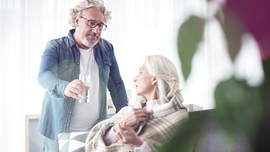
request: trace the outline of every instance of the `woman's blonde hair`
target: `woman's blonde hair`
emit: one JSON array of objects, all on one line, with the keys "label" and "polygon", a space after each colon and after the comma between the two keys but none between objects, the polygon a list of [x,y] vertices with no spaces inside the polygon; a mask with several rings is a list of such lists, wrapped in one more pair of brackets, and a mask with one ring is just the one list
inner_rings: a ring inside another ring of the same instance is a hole
[{"label": "woman's blonde hair", "polygon": [[[179,80],[176,67],[174,65],[169,59],[161,55],[150,55],[152,56],[147,56],[144,63],[148,71],[151,76],[155,76],[158,80],[157,84],[157,88],[156,92],[157,96],[161,103],[165,103],[169,102],[172,97],[176,96],[181,102],[181,104],[184,100],[180,92],[179,87]],[[141,102],[143,105],[146,101],[147,100],[143,97],[140,98]]]},{"label": "woman's blonde hair", "polygon": [[75,17],[78,16],[78,17],[82,16],[83,11],[86,9],[91,8],[95,8],[99,10],[104,14],[105,18],[105,23],[107,23],[111,18],[111,11],[106,10],[105,5],[104,7],[104,2],[101,0],[85,0],[81,2],[80,2],[77,6],[71,9],[70,10],[70,17],[68,21],[68,22],[71,26],[75,28],[76,27],[75,24]]}]

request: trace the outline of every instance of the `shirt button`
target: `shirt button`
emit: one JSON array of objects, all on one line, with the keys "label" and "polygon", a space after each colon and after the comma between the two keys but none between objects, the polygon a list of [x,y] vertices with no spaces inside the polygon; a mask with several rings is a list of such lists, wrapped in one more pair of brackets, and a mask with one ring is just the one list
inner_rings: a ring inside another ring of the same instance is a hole
[{"label": "shirt button", "polygon": [[68,127],[68,124],[67,125]]},{"label": "shirt button", "polygon": [[78,77],[78,74],[77,75]]},{"label": "shirt button", "polygon": [[79,64],[79,62],[76,63]]},{"label": "shirt button", "polygon": [[69,113],[71,113],[70,111]]},{"label": "shirt button", "polygon": [[67,67],[67,65],[64,66]]},{"label": "shirt button", "polygon": [[80,52],[76,53],[79,54],[79,53]]}]

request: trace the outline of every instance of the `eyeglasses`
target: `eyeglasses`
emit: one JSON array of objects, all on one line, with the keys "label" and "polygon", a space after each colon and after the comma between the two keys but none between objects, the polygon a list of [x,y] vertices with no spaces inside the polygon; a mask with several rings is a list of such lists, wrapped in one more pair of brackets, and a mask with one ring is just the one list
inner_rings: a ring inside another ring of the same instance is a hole
[{"label": "eyeglasses", "polygon": [[84,18],[81,16],[80,15],[81,18],[87,21],[87,25],[92,28],[94,28],[98,25],[99,26],[99,30],[103,30],[102,31],[106,30],[107,26],[108,25],[102,24],[104,23],[98,24],[96,21],[92,20],[88,20]]}]

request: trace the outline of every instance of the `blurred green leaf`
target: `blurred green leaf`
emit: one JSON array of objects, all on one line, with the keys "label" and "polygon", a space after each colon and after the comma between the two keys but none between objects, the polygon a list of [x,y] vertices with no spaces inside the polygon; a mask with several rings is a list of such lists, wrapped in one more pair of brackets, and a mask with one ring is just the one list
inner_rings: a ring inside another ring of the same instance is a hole
[{"label": "blurred green leaf", "polygon": [[207,117],[203,115],[200,115],[192,119],[190,119],[187,122],[180,125],[179,126],[177,131],[171,140],[167,141],[159,150],[158,148],[158,152],[193,152],[195,147],[196,142],[201,132],[203,124],[204,124]]},{"label": "blurred green leaf", "polygon": [[195,16],[191,16],[188,20],[183,23],[179,30],[178,37],[178,52],[181,62],[182,66],[182,70],[184,77],[185,81],[187,79],[191,71],[191,67],[192,59],[194,55],[198,45],[201,40],[204,28],[205,22],[205,20]]},{"label": "blurred green leaf", "polygon": [[251,140],[254,138],[256,130],[260,121],[261,121],[262,112],[261,95],[260,88],[256,88],[250,87],[246,84],[246,81],[240,81],[234,78],[228,80],[220,83],[216,88],[215,92],[216,110],[219,122],[227,132],[229,137],[235,138],[240,132],[244,133]]},{"label": "blurred green leaf", "polygon": [[254,143],[255,151],[261,151],[259,152],[269,151],[270,147],[269,140],[270,142],[270,130],[269,132],[270,124],[270,58],[269,58],[263,62],[263,68],[265,76],[265,79],[263,84],[260,88],[262,96],[263,108],[263,115],[261,123],[258,124],[260,125],[259,127],[256,134],[256,138],[254,139]]},{"label": "blurred green leaf", "polygon": [[262,98],[264,106],[264,110],[267,112],[270,112],[270,85],[270,58],[269,58],[262,63],[263,67],[264,75],[265,79],[264,77],[264,82],[262,86],[261,85]]},{"label": "blurred green leaf", "polygon": [[[242,43],[242,36],[245,31],[243,26],[239,18],[235,15],[230,12],[226,11],[228,12],[224,12],[224,15],[219,15],[217,13],[216,17],[220,23],[226,37],[229,54],[231,58],[231,59],[234,63],[235,58],[237,55],[241,47]],[[224,18],[224,24],[221,18],[221,16],[225,17]]]}]

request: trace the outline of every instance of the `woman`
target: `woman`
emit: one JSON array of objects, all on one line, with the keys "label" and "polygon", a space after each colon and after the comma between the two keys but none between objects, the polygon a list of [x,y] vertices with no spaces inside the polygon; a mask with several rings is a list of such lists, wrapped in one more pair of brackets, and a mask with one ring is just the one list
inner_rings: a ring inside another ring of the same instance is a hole
[{"label": "woman", "polygon": [[134,80],[136,89],[136,93],[141,99],[133,106],[129,106],[124,108],[111,118],[101,122],[94,127],[91,130],[86,141],[86,151],[132,151],[136,150],[137,151],[148,152],[153,150],[172,137],[174,131],[175,131],[178,124],[188,119],[188,113],[185,107],[182,105],[183,99],[179,89],[179,81],[176,68],[170,60],[163,56],[159,55],[154,55],[150,56],[147,56],[144,63],[139,70],[140,71],[138,75]]}]

